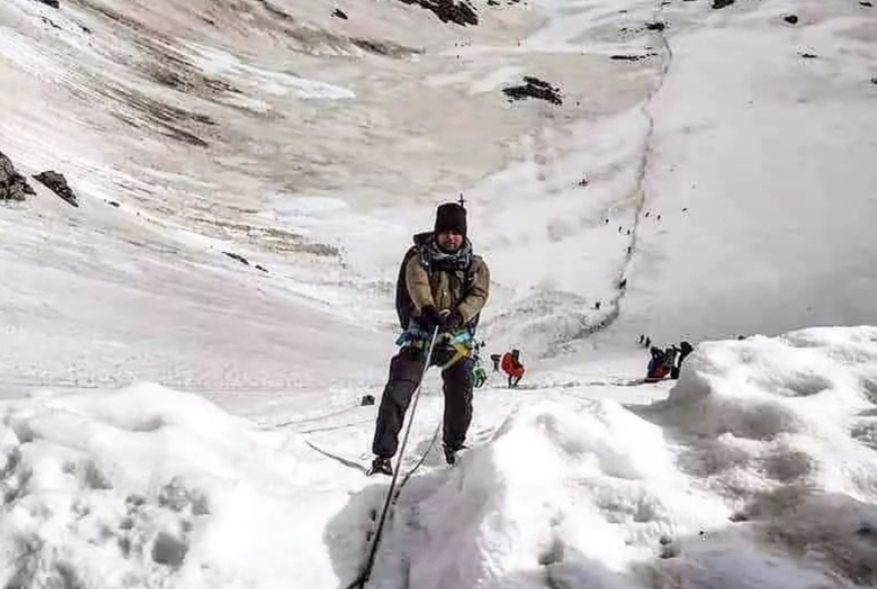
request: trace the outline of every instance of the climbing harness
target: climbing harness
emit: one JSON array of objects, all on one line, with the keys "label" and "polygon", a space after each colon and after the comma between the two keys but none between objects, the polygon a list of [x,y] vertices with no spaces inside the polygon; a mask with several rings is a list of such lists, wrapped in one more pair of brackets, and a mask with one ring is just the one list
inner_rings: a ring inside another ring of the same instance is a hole
[{"label": "climbing harness", "polygon": [[[414,328],[405,331],[397,337],[396,344],[403,349],[422,350],[428,347],[431,351],[435,345],[440,345],[449,351],[453,351],[453,355],[445,362],[439,366],[441,370],[446,370],[461,360],[472,356],[473,338],[470,332],[465,331],[455,334],[443,333],[432,338],[429,332]],[[432,351],[427,356],[427,365],[432,357]]]}]

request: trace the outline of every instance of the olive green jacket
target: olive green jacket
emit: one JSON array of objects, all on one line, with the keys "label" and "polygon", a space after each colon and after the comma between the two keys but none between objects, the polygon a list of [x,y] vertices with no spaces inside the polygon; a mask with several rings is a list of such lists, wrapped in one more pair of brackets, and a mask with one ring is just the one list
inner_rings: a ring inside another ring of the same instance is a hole
[{"label": "olive green jacket", "polygon": [[439,270],[428,273],[421,263],[420,254],[411,257],[406,267],[406,279],[408,291],[415,308],[412,314],[415,318],[420,316],[422,308],[431,304],[440,310],[458,311],[466,324],[479,314],[486,303],[489,295],[490,275],[488,267],[481,257],[473,255],[474,279],[467,292],[464,292],[466,277],[463,271],[454,272]]}]

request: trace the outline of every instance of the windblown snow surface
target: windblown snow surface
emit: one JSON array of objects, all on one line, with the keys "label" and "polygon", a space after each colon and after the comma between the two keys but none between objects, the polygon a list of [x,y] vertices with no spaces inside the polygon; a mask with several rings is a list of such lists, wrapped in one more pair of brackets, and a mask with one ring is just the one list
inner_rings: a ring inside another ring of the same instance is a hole
[{"label": "windblown snow surface", "polygon": [[[429,446],[433,424],[440,422],[441,402],[426,395],[412,439],[413,456],[430,449],[424,468],[406,487],[389,520],[370,587],[471,588],[810,588],[874,586],[877,572],[877,328],[812,328],[779,337],[702,343],[665,401],[644,405],[581,397],[579,389],[550,388],[515,397],[493,389],[477,395],[473,445],[453,469],[442,465],[438,448]],[[342,587],[356,577],[367,553],[370,512],[380,509],[387,486],[383,479],[367,479],[356,466],[371,424],[315,434],[257,427],[196,396],[146,384],[111,393],[66,396],[47,393],[2,404],[2,429],[4,510],[0,516],[4,587],[154,587],[223,588]],[[371,419],[374,408],[351,408],[345,419]],[[314,451],[313,446],[352,462],[353,467]]]},{"label": "windblown snow surface", "polygon": [[[369,589],[822,589],[877,586],[877,327],[877,199],[877,7],[857,0],[473,0],[478,26],[442,22],[432,0],[62,0],[56,9],[35,0],[1,0],[0,5],[0,149],[26,178],[50,168],[64,173],[80,200],[75,210],[36,181],[32,199],[0,205],[0,586],[4,589],[343,589],[360,575],[388,480],[366,477],[376,407],[358,404],[364,394],[380,395],[397,332],[391,299],[398,263],[412,233],[431,228],[435,205],[465,195],[471,239],[492,268],[491,297],[479,327],[488,355],[519,347],[528,371],[520,389],[509,391],[498,373],[476,392],[474,422],[460,464],[448,469],[433,441],[442,416],[440,380],[428,372],[402,471],[426,457],[390,514]],[[687,339],[697,346],[676,383],[637,385],[648,359],[639,335],[662,347]],[[502,91],[533,75],[558,87],[563,103],[509,99]]]}]

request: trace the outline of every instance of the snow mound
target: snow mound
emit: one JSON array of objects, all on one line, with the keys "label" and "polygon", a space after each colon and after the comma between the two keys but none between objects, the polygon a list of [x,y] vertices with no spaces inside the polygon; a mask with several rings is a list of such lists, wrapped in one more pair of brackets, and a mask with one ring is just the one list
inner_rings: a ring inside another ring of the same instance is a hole
[{"label": "snow mound", "polygon": [[[289,578],[302,579],[302,587],[330,587],[335,580],[319,537],[325,520],[344,503],[345,494],[320,493],[322,473],[328,473],[334,487],[343,487],[343,468],[314,464],[315,456],[299,440],[257,430],[246,421],[226,414],[198,396],[175,392],[155,385],[141,384],[116,392],[74,396],[45,395],[0,406],[0,487],[4,504],[0,516],[0,583],[4,587],[77,587],[82,589],[132,587],[289,587]],[[306,491],[299,481],[307,480],[310,488]]]},{"label": "snow mound", "polygon": [[671,392],[664,409],[665,423],[670,423],[689,433],[713,437],[728,435],[749,440],[773,441],[784,435],[807,435],[834,442],[849,440],[849,429],[852,421],[874,409],[877,398],[877,329],[870,327],[852,328],[816,328],[795,332],[776,338],[757,336],[733,342],[714,342],[702,344],[687,362],[679,383]]},{"label": "snow mound", "polygon": [[612,401],[546,402],[520,407],[496,429],[491,440],[470,450],[457,468],[420,477],[405,491],[378,560],[374,586],[386,589],[409,587],[407,579],[426,589],[454,588],[621,587],[808,588],[874,586],[877,579],[877,472],[872,436],[875,413],[874,377],[877,372],[877,328],[814,328],[772,339],[764,337],[702,344],[686,363],[683,376],[666,401],[644,408],[627,409]]},{"label": "snow mound", "polygon": [[[722,497],[735,510],[731,520],[764,545],[820,565],[861,585],[877,584],[877,508],[877,463],[874,452],[877,427],[877,327],[847,328],[812,328],[773,338],[755,336],[745,340],[703,343],[686,363],[682,377],[666,401],[654,409],[653,420],[666,426],[665,433],[682,444],[678,462],[679,469]],[[715,573],[716,568],[736,568],[726,560],[724,564],[704,566]],[[808,586],[789,581],[782,586]],[[706,557],[712,561],[722,549]],[[830,586],[844,586],[838,580]],[[699,583],[711,584],[705,577]]]},{"label": "snow mound", "polygon": [[660,539],[676,527],[695,526],[706,523],[686,516],[692,505],[703,507],[699,512],[709,514],[722,507],[684,486],[684,479],[675,473],[673,456],[659,429],[611,401],[585,401],[572,411],[567,404],[544,403],[518,410],[498,428],[491,442],[471,450],[460,465],[446,476],[441,473],[422,478],[399,505],[405,513],[397,516],[391,536],[381,553],[394,556],[378,561],[379,588],[403,587],[406,575],[424,589],[458,587],[543,587],[546,574],[551,581],[548,586],[590,587],[615,586],[614,578],[621,582],[629,562],[646,558],[660,549]]}]

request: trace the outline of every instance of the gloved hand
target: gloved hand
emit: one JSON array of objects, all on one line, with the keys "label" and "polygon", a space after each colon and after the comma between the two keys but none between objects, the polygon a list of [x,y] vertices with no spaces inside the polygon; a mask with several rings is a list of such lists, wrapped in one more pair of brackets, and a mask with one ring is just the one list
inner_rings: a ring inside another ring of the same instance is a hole
[{"label": "gloved hand", "polygon": [[458,310],[454,310],[449,313],[445,322],[445,328],[449,330],[453,330],[458,329],[464,325],[464,319],[462,315]]},{"label": "gloved hand", "polygon": [[441,330],[445,328],[446,322],[446,315],[443,315],[434,305],[427,305],[422,308],[420,317],[425,328],[431,330],[436,327],[437,327]]}]

